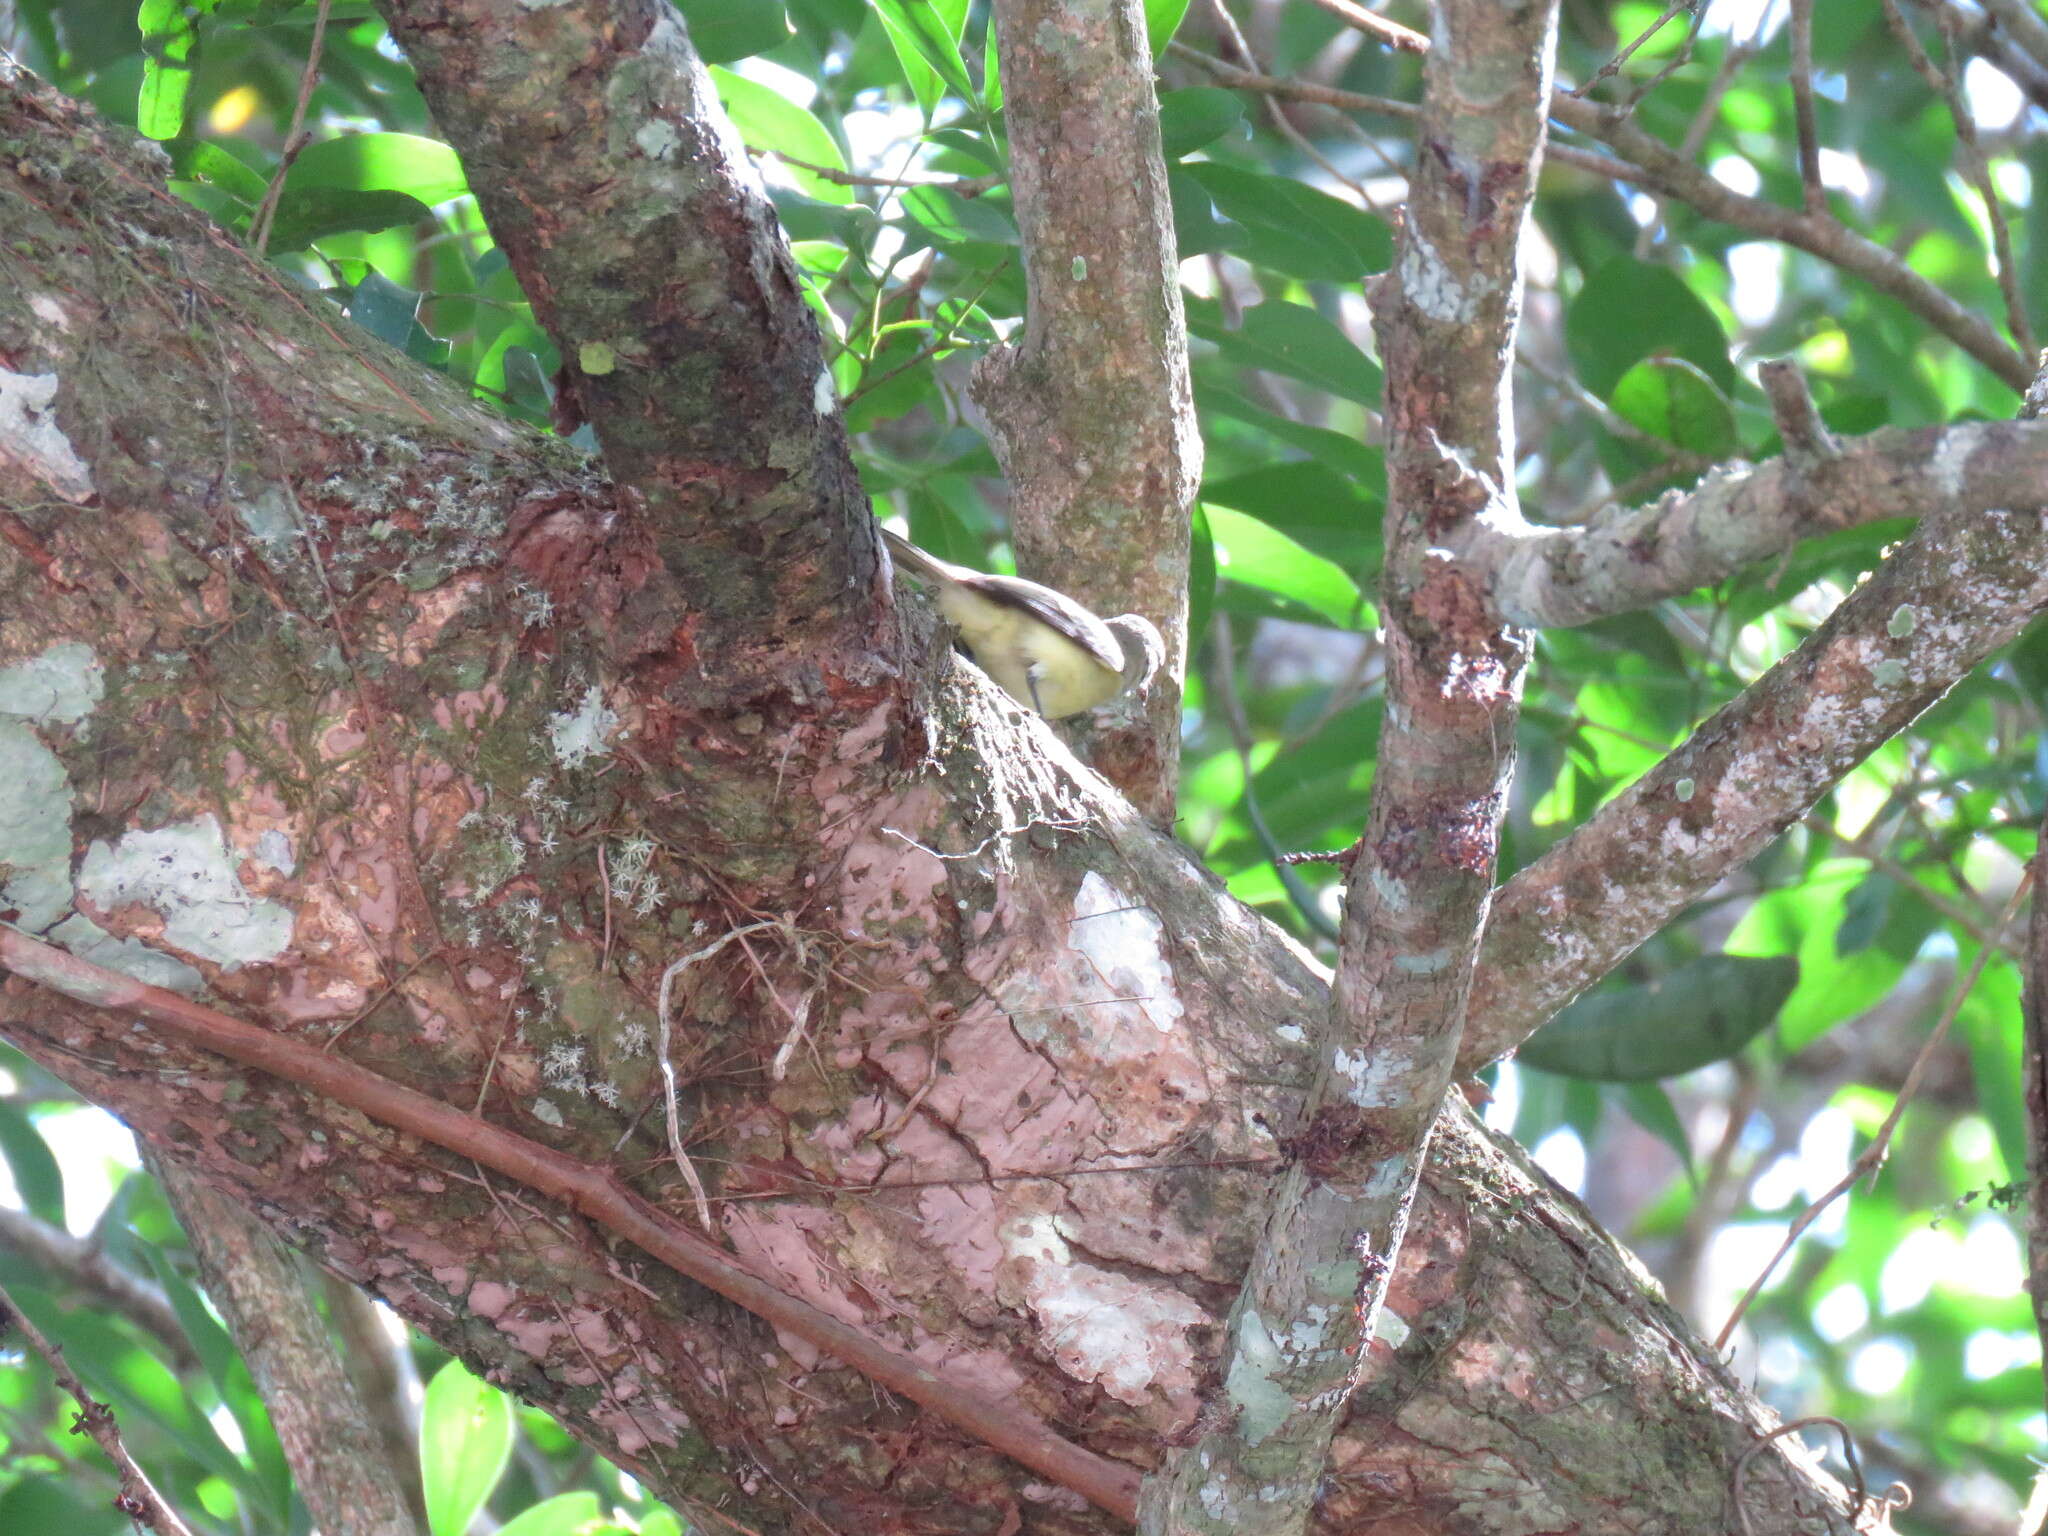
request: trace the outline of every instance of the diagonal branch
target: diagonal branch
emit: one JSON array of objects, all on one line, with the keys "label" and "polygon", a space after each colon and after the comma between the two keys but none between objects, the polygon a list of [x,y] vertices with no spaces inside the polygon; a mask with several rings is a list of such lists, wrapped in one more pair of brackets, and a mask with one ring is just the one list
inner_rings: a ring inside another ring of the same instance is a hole
[{"label": "diagonal branch", "polygon": [[1484,524],[1518,525],[1508,396],[1520,295],[1520,244],[1542,157],[1556,9],[1538,4],[1510,11],[1482,0],[1444,0],[1436,7],[1410,195],[1394,265],[1371,292],[1387,379],[1388,487],[1383,611],[1386,615],[1387,697],[1368,820],[1349,875],[1336,983],[1300,1128],[1281,1145],[1291,1158],[1227,1325],[1226,1416],[1147,1484],[1141,1530],[1150,1533],[1297,1533],[1311,1519],[1335,1427],[1360,1379],[1455,1056],[1494,875],[1529,635],[1501,621],[1482,589],[1447,551]]},{"label": "diagonal branch", "polygon": [[1953,514],[1972,515],[2036,502],[2048,477],[2048,426],[2017,421],[1912,430],[1887,429],[1841,444],[1837,453],[1800,462],[1782,456],[1759,466],[1715,470],[1689,492],[1671,492],[1645,507],[1606,509],[1578,528],[1476,529],[1460,550],[1511,622],[1536,626],[1570,626],[1633,610],[1722,580],[1754,561],[1780,554],[1807,537],[1946,507]]},{"label": "diagonal branch", "polygon": [[2011,641],[2048,601],[2048,516],[2037,489],[2014,508],[1980,509],[1952,499],[1981,449],[2004,439],[2011,429],[1972,423],[1949,429],[1925,470],[1930,482],[1951,487],[1912,536],[1793,653],[1706,723],[1679,749],[1504,887],[1494,903],[1458,1065],[1469,1072],[1512,1049],[1580,991],[1597,980],[1726,874],[1750,860],[1868,753],[1896,734],[1994,650]]}]

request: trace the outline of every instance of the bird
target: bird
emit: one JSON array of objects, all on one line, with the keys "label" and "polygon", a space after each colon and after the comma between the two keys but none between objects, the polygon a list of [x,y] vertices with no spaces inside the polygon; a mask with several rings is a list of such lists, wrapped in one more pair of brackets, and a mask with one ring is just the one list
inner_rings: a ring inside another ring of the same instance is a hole
[{"label": "bird", "polygon": [[983,573],[939,559],[883,525],[881,534],[893,557],[932,589],[941,613],[953,625],[968,656],[1011,697],[1049,719],[1065,718],[1093,709],[1148,681],[1164,659],[1164,643],[1155,625],[1139,614],[1122,614],[1106,621],[1067,595],[1023,578]]}]

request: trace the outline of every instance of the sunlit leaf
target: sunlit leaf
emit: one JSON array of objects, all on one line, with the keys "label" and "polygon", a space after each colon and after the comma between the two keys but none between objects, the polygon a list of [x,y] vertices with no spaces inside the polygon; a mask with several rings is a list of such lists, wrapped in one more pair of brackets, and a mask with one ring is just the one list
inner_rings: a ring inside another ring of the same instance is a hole
[{"label": "sunlit leaf", "polygon": [[439,1370],[427,1387],[421,1412],[420,1445],[422,1478],[431,1536],[463,1536],[504,1471],[512,1449],[513,1417],[506,1395],[476,1378],[460,1361],[451,1360]]},{"label": "sunlit leaf", "polygon": [[730,119],[750,149],[780,155],[789,178],[804,195],[827,204],[850,204],[856,200],[852,189],[806,167],[844,173],[848,167],[833,136],[815,116],[766,84],[715,66],[709,72]]}]

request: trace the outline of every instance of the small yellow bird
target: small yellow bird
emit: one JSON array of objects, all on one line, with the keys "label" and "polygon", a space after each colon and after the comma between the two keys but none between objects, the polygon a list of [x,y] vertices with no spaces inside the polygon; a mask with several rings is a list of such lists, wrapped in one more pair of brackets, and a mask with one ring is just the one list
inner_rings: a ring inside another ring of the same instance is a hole
[{"label": "small yellow bird", "polygon": [[1050,719],[1086,712],[1147,681],[1163,659],[1164,646],[1156,627],[1141,615],[1125,614],[1106,621],[1066,595],[1026,579],[978,572],[940,560],[885,527],[880,530],[892,554],[933,589],[941,612],[954,626],[971,659],[1014,699]]}]

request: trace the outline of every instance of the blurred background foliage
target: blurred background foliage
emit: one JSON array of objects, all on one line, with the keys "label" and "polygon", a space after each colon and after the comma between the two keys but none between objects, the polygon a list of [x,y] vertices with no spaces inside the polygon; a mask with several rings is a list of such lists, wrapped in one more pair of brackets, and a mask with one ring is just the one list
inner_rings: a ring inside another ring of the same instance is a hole
[{"label": "blurred background foliage", "polygon": [[[1855,1429],[1873,1488],[1903,1478],[1918,1495],[1902,1531],[2011,1531],[2043,1446],[2042,1388],[2009,1185],[2023,1167],[2016,926],[2001,933],[2044,804],[2041,711],[2048,641],[2037,629],[1848,777],[1816,810],[1495,1072],[1489,1113],[1585,1198],[1710,1335],[1804,1209],[1869,1145],[1938,1016],[1955,1012],[1879,1177],[1824,1211],[1768,1282],[1733,1342],[1740,1368],[1785,1415],[1836,1414]],[[1339,876],[1331,864],[1280,865],[1278,853],[1343,849],[1361,824],[1382,700],[1373,597],[1384,490],[1366,283],[1387,264],[1410,138],[1400,118],[1220,88],[1211,62],[1403,103],[1417,98],[1420,68],[1307,3],[1148,1],[1207,464],[1197,530],[1180,833],[1249,901],[1328,956]],[[1024,293],[986,0],[680,0],[680,7],[788,228],[875,507],[947,558],[1004,567],[1004,492],[964,394],[973,360],[1020,325]],[[370,331],[543,431],[558,357],[541,332],[376,12],[356,0],[328,7],[300,150],[284,155],[321,14],[289,0],[4,0],[0,42],[33,68],[164,144],[176,190]],[[1569,163],[1546,170],[1532,234],[1515,408],[1524,509],[1535,521],[1571,523],[1778,448],[1754,365],[1796,359],[1837,432],[2012,415],[2014,394],[1905,306],[1826,263]],[[174,1502],[212,1531],[306,1529],[246,1371],[221,1349],[163,1201],[101,1121],[13,1054],[0,1059],[0,1146],[20,1210],[82,1233],[172,1296],[203,1371],[125,1318],[74,1303],[60,1279],[0,1241],[0,1279],[59,1337]],[[2027,324],[2048,328],[2047,137],[2026,74],[1968,54],[1930,10],[1831,0],[1814,15],[1814,98],[1829,211],[1996,324],[2007,322],[1992,250],[2005,225]],[[1504,874],[1541,854],[1802,639],[1902,534],[1899,525],[1850,530],[1654,610],[1541,636],[1521,730]],[[1638,43],[1592,90],[1736,191],[1800,207],[1787,8],[1769,0],[1713,0],[1703,10],[1569,0],[1558,77],[1577,85]],[[65,1432],[70,1412],[37,1366],[0,1372],[0,1531],[116,1532],[109,1480]],[[486,1515],[547,1530],[676,1528],[539,1414],[519,1410]],[[1951,99],[1911,65],[1902,25],[1960,82]],[[1955,110],[1967,112],[1989,175],[1974,178],[1960,150]],[[441,1357],[412,1341],[422,1375]]]}]

